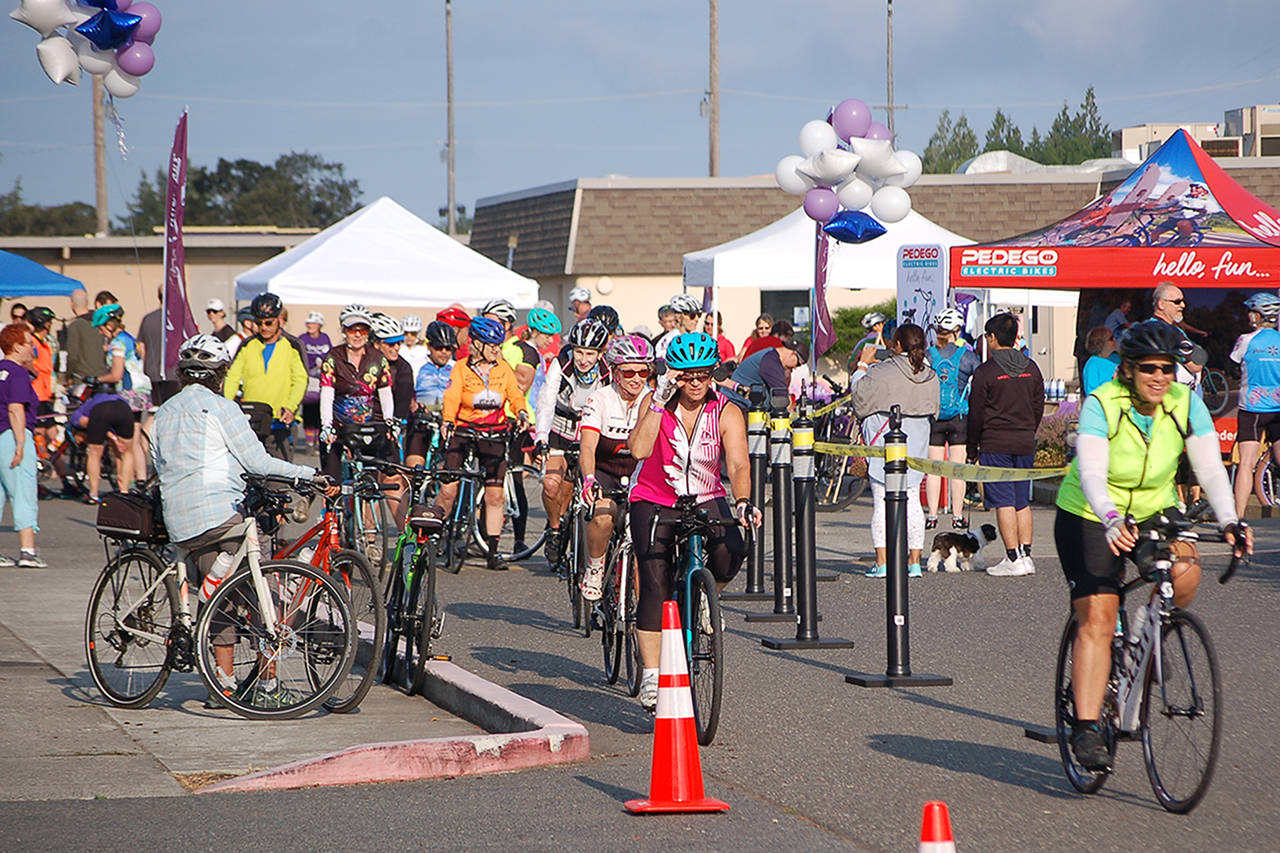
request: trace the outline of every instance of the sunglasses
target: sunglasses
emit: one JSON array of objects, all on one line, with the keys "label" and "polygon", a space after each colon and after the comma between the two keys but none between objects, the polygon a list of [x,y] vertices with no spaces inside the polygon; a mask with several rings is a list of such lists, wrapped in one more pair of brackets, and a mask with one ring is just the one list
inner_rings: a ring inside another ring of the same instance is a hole
[{"label": "sunglasses", "polygon": [[1182,305],[1185,304],[1185,298],[1171,299],[1167,299],[1162,300],[1170,303]]},{"label": "sunglasses", "polygon": [[259,325],[264,326],[270,326],[277,325],[280,321],[276,318],[264,318],[257,321]]},{"label": "sunglasses", "polygon": [[344,334],[357,334],[365,336],[369,335],[369,328],[362,326],[353,326],[344,329]]},{"label": "sunglasses", "polygon": [[1176,366],[1173,364],[1159,363],[1141,363],[1136,365],[1137,372],[1147,375],[1153,375],[1159,372],[1167,376],[1172,376],[1176,374]]},{"label": "sunglasses", "polygon": [[626,379],[640,377],[647,377],[649,373],[648,369],[630,369],[620,368],[613,371],[618,377]]},{"label": "sunglasses", "polygon": [[705,382],[709,381],[712,375],[712,371],[708,370],[697,370],[695,371],[686,371],[682,372],[679,378],[680,381],[695,382]]}]

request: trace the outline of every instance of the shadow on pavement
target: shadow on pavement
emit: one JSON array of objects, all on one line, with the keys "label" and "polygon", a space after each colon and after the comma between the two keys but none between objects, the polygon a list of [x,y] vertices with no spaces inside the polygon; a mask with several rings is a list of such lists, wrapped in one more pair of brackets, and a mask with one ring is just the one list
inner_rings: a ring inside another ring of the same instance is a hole
[{"label": "shadow on pavement", "polygon": [[563,634],[572,630],[568,620],[568,605],[566,596],[565,611],[566,617],[562,620],[553,618],[543,611],[483,602],[466,602],[449,604],[444,609],[450,617],[467,621],[496,620],[558,634]]},{"label": "shadow on pavement", "polygon": [[607,726],[625,734],[645,734],[653,731],[653,716],[642,709],[638,702],[621,692],[610,692],[610,687],[600,690],[563,688],[544,682],[526,682],[506,685],[509,689],[534,701],[587,723]]},{"label": "shadow on pavement", "polygon": [[933,739],[910,735],[881,733],[866,735],[867,746],[872,750],[898,758],[955,772],[980,776],[997,782],[1015,785],[1052,797],[1062,799],[1073,798],[1077,795],[1071,790],[1058,761],[1044,757],[991,745],[953,740]]},{"label": "shadow on pavement", "polygon": [[587,787],[597,790],[608,796],[612,800],[622,803],[630,799],[644,797],[645,793],[609,784],[600,780],[582,775],[578,775],[573,778]]}]

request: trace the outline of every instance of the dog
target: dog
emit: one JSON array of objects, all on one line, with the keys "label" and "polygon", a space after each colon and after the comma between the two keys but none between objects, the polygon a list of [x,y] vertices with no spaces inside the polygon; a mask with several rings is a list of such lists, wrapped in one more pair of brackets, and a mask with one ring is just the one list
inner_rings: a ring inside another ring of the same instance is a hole
[{"label": "dog", "polygon": [[927,566],[928,572],[938,572],[940,566],[944,572],[981,571],[987,567],[982,552],[985,547],[996,540],[998,536],[995,526],[989,523],[983,523],[975,533],[945,532],[937,534],[934,539]]}]

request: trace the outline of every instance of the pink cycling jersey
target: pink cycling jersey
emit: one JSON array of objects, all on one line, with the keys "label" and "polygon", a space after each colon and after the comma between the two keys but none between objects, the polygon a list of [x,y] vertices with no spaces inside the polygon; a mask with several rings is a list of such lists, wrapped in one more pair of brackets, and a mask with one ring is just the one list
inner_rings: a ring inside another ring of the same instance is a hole
[{"label": "pink cycling jersey", "polygon": [[651,455],[643,461],[635,477],[630,498],[632,502],[642,500],[668,507],[674,507],[679,497],[693,495],[699,498],[698,503],[727,496],[720,474],[723,454],[719,423],[725,400],[719,393],[713,393],[698,417],[691,435],[686,434],[680,417],[669,409],[663,410],[658,435]]}]

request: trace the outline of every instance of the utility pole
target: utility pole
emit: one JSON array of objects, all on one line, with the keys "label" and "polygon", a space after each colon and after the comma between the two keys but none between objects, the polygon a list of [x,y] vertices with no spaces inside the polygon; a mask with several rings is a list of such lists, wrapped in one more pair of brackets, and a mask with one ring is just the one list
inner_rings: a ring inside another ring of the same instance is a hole
[{"label": "utility pole", "polygon": [[445,0],[447,84],[447,210],[446,214],[447,232],[450,236],[457,236],[455,180],[454,100],[452,23],[451,16],[451,0]]},{"label": "utility pole", "polygon": [[709,0],[710,35],[708,107],[709,127],[709,176],[718,177],[720,173],[719,162],[719,83],[718,60],[718,0]]},{"label": "utility pole", "polygon": [[888,126],[891,136],[891,141],[896,145],[893,68],[894,64],[893,55],[893,0],[887,0],[887,102]]},{"label": "utility pole", "polygon": [[104,136],[105,130],[105,119],[103,102],[104,88],[101,75],[90,75],[92,80],[94,156],[95,187],[96,233],[105,236],[109,233],[108,204],[106,170],[106,157]]}]

